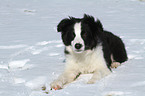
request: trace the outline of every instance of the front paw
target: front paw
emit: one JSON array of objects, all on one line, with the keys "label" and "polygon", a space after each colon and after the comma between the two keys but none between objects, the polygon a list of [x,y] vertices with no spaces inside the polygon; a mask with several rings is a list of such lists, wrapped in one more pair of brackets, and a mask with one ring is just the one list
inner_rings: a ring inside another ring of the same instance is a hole
[{"label": "front paw", "polygon": [[53,81],[50,85],[51,89],[58,90],[63,88],[63,83],[59,80],[55,80],[57,81]]}]

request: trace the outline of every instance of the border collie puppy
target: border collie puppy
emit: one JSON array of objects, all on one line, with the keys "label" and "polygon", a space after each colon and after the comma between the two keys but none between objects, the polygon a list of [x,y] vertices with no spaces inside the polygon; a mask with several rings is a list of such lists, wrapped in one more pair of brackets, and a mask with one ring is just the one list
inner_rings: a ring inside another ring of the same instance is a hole
[{"label": "border collie puppy", "polygon": [[66,62],[66,64],[64,72],[59,76],[57,80],[54,81],[50,84],[51,88],[57,90],[63,88],[64,85],[69,83],[75,80],[78,76],[78,75],[83,74],[92,73],[93,75],[91,79],[86,83],[90,84],[95,83],[97,79],[98,80],[99,80],[104,77],[111,73],[111,67],[116,67],[120,65],[120,63],[124,62],[127,60],[127,56],[124,44],[120,38],[110,32],[103,30],[102,24],[101,23],[98,19],[95,21],[94,17],[85,14],[83,18],[77,18],[71,17],[64,19],[58,24],[57,29],[58,32],[61,32],[62,39],[65,46]]}]

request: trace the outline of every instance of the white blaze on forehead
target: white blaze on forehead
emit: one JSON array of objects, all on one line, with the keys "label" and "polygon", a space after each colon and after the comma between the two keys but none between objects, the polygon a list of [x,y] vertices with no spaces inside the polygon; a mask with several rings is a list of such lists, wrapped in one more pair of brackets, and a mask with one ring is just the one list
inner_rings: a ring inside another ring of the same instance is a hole
[{"label": "white blaze on forehead", "polygon": [[77,38],[80,38],[81,36],[81,23],[76,23],[74,26],[74,31]]},{"label": "white blaze on forehead", "polygon": [[75,24],[74,27],[75,38],[74,39],[71,43],[72,45],[74,50],[77,50],[75,48],[75,44],[78,43],[82,44],[82,48],[80,50],[84,51],[84,41],[81,36],[81,22],[79,22]]}]

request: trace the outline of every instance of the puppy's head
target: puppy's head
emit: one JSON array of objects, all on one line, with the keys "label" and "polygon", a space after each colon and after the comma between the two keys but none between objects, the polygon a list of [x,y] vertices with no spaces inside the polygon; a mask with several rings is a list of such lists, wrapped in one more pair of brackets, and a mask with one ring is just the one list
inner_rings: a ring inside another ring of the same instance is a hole
[{"label": "puppy's head", "polygon": [[77,18],[71,17],[64,19],[58,24],[57,29],[58,32],[61,32],[62,36],[63,44],[64,42],[65,46],[72,46],[73,51],[77,53],[80,53],[86,50],[88,50],[92,49],[96,46],[99,41],[99,36],[100,38],[103,30],[101,22],[99,20],[95,21],[94,18],[95,17],[90,16],[85,14],[83,18]]}]

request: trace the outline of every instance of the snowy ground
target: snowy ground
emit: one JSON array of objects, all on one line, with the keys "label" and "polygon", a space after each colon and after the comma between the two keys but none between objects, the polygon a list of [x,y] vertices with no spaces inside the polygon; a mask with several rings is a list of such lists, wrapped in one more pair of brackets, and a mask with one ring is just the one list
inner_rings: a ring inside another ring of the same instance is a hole
[{"label": "snowy ground", "polygon": [[[142,0],[77,0],[58,0],[1,0],[0,3],[0,96],[144,96],[145,92],[145,53],[145,2]],[[125,42],[129,58],[129,61],[125,63],[121,66],[116,69],[114,69],[112,74],[105,78],[99,81],[95,84],[86,84],[87,80],[91,77],[91,74],[83,75],[74,82],[68,85],[62,90],[54,91],[55,90],[50,91],[49,85],[52,81],[58,77],[63,70],[64,66],[64,60],[63,45],[61,41],[60,35],[56,31],[56,27],[59,21],[67,16],[82,17],[84,13],[92,15],[99,18],[103,22],[104,28],[122,37],[123,41]],[[46,85],[48,89],[48,94],[47,94],[40,90],[42,85]]]}]

